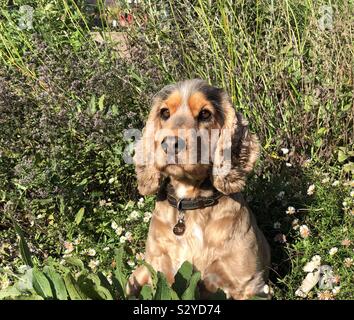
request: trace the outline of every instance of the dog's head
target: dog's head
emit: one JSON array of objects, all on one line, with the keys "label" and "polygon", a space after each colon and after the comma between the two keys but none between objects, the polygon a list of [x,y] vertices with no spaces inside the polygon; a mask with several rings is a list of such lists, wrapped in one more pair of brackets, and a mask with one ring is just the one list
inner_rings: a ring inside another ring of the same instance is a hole
[{"label": "dog's head", "polygon": [[259,147],[257,137],[249,132],[247,123],[240,114],[236,113],[227,94],[223,90],[209,85],[203,80],[196,79],[184,81],[164,87],[155,97],[153,103],[142,138],[137,144],[134,158],[138,181],[139,192],[144,195],[156,193],[164,176],[171,176],[177,179],[203,180],[209,176],[216,189],[225,194],[235,193],[241,190],[244,186],[247,173],[251,171],[258,156]]}]

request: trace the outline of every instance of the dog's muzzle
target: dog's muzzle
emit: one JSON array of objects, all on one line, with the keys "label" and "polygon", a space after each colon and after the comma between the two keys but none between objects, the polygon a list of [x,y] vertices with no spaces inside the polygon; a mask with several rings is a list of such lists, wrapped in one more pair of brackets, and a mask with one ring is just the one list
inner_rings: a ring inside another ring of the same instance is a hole
[{"label": "dog's muzzle", "polygon": [[175,154],[177,154],[185,148],[185,141],[179,137],[175,136],[168,136],[164,138],[161,143],[162,148],[165,153],[170,155]]}]

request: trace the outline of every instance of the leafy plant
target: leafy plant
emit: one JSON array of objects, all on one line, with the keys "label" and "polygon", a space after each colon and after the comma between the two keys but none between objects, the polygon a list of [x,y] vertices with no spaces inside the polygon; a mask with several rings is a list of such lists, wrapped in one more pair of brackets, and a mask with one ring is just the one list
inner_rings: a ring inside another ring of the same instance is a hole
[{"label": "leafy plant", "polygon": [[[13,285],[0,291],[0,299],[25,299],[50,300],[54,299],[63,300],[85,300],[89,299],[100,300],[127,299],[125,292],[127,281],[127,274],[124,269],[123,262],[124,249],[121,247],[115,252],[115,269],[112,274],[112,278],[108,279],[102,272],[93,273],[88,270],[80,259],[70,257],[65,260],[65,265],[56,264],[51,260],[42,268],[31,265],[25,265],[25,270],[23,275],[19,276]],[[200,272],[193,272],[193,266],[188,262],[184,262],[176,274],[174,283],[172,288],[168,283],[163,273],[157,272],[148,264],[144,263],[148,268],[153,278],[153,286],[148,285],[144,285],[140,293],[139,298],[145,300],[193,300],[198,298],[198,294],[197,285],[200,279]],[[14,224],[23,246],[27,247],[22,231],[17,224]],[[27,250],[26,254],[22,256],[25,263],[32,261]]]}]

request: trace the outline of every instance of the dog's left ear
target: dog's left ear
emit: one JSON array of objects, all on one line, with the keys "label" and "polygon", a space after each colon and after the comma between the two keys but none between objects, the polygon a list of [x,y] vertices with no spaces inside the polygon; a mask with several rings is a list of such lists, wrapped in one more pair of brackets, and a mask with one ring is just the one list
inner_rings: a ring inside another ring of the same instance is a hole
[{"label": "dog's left ear", "polygon": [[249,132],[248,126],[248,122],[244,119],[240,113],[236,113],[229,99],[225,93],[223,101],[224,124],[217,143],[214,156],[212,181],[216,189],[225,194],[230,194],[239,192],[244,188],[247,174],[251,172],[259,155],[259,144],[257,136]]}]

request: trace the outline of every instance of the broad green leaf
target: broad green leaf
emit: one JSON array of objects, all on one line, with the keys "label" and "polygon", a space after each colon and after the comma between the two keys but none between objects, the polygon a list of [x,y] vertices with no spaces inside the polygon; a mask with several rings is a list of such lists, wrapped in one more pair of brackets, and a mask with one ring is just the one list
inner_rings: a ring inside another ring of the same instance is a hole
[{"label": "broad green leaf", "polygon": [[222,291],[219,287],[215,293],[211,293],[208,297],[207,299],[210,300],[227,300],[227,297],[223,290]]},{"label": "broad green leaf", "polygon": [[187,261],[185,261],[181,266],[174,277],[175,281],[172,287],[181,298],[182,295],[186,289],[193,273],[193,267],[191,263]]},{"label": "broad green leaf", "polygon": [[167,282],[165,275],[161,272],[158,271],[157,274],[158,279],[156,291],[154,298],[154,300],[172,300],[177,298],[178,299],[177,295],[172,293],[174,292],[172,288],[171,289],[169,285]]},{"label": "broad green leaf", "polygon": [[52,290],[54,294],[54,298],[61,300],[66,300],[68,299],[68,295],[66,290],[64,281],[60,274],[56,272],[54,268],[53,267],[45,266],[43,270],[45,274],[49,279],[51,283]]},{"label": "broad green leaf", "polygon": [[19,245],[21,257],[27,266],[33,267],[33,263],[31,257],[30,251],[25,239],[24,235],[21,229],[13,217],[11,216],[12,221],[16,232],[19,238]]},{"label": "broad green leaf", "polygon": [[25,273],[21,276],[20,276],[19,280],[15,283],[15,286],[19,291],[24,292],[29,292],[33,291],[33,268],[29,268],[31,269],[26,269]]},{"label": "broad green leaf", "polygon": [[85,208],[83,207],[81,208],[80,208],[75,217],[75,222],[78,226],[79,225],[83,218],[85,212]]},{"label": "broad green leaf", "polygon": [[109,290],[101,285],[101,282],[98,276],[94,274],[89,274],[88,276],[80,275],[77,282],[82,292],[91,299],[96,300],[113,300],[113,298]]},{"label": "broad green leaf", "polygon": [[23,294],[16,286],[10,286],[10,287],[0,290],[0,300],[7,299],[15,298],[20,295]]},{"label": "broad green leaf", "polygon": [[71,272],[67,272],[65,276],[64,275],[64,280],[67,291],[71,300],[84,300],[88,299],[86,297],[79,288],[77,283],[74,278],[70,273]]},{"label": "broad green leaf", "polygon": [[44,274],[40,271],[39,271],[37,267],[33,267],[33,287],[35,290],[37,294],[46,299],[51,298],[53,298],[53,294],[51,288],[50,283]]},{"label": "broad green leaf", "polygon": [[99,277],[101,285],[102,286],[109,290],[111,295],[114,296],[114,291],[112,286],[108,280],[107,279],[105,275],[101,272],[97,272],[97,276]]},{"label": "broad green leaf", "polygon": [[153,291],[151,286],[147,284],[145,284],[142,288],[139,295],[139,299],[142,300],[152,300],[153,296]]},{"label": "broad green leaf", "polygon": [[121,247],[115,250],[115,257],[116,267],[112,278],[114,286],[115,286],[119,294],[122,298],[126,297],[125,293],[126,283],[127,285],[127,280],[126,276],[123,271],[123,254],[124,250],[123,247]]},{"label": "broad green leaf", "polygon": [[196,297],[197,286],[201,276],[200,272],[197,272],[193,274],[190,280],[189,284],[187,288],[183,294],[181,298],[183,300],[194,300]]},{"label": "broad green leaf", "polygon": [[66,262],[70,265],[78,267],[82,270],[84,269],[84,264],[79,258],[75,257],[66,257],[64,258]]}]

